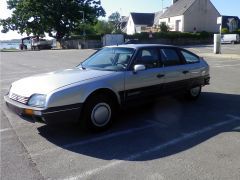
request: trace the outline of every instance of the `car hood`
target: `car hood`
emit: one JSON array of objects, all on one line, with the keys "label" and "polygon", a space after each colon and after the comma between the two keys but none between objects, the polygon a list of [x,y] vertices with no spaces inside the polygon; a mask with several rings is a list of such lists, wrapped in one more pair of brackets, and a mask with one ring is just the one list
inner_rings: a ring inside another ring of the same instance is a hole
[{"label": "car hood", "polygon": [[52,91],[65,86],[82,81],[83,81],[107,75],[113,73],[112,71],[103,71],[87,69],[85,70],[77,68],[73,68],[75,69],[68,69],[60,71],[52,72],[33,76],[18,80],[13,83],[11,89],[11,93],[14,93],[25,97],[29,97],[33,94],[47,94]]}]

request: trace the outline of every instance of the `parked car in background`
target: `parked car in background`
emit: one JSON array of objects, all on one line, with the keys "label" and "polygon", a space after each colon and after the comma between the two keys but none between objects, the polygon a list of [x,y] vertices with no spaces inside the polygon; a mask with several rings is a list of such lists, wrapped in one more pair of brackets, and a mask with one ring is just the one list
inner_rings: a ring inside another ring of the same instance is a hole
[{"label": "parked car in background", "polygon": [[95,53],[79,65],[71,69],[32,76],[13,82],[8,93],[4,98],[8,107],[21,116],[27,116],[33,119],[38,118],[42,119],[45,123],[79,121],[83,124],[82,125],[95,130],[101,130],[109,127],[119,107],[125,106],[129,103],[139,103],[140,100],[149,99],[156,99],[157,96],[181,93],[188,98],[194,100],[198,98],[201,93],[202,87],[209,84],[210,77],[209,72],[209,67],[204,59],[189,51],[178,47],[162,45],[137,44],[128,44],[130,45],[111,46],[103,48]]},{"label": "parked car in background", "polygon": [[52,40],[48,40],[41,38],[38,36],[27,36],[29,37],[25,37],[21,39],[21,44],[19,45],[19,49],[23,50],[27,50],[28,49],[26,44],[26,40],[30,45],[30,49],[33,50],[50,49],[52,48],[53,42]]},{"label": "parked car in background", "polygon": [[235,44],[240,42],[240,38],[239,34],[223,34],[221,37],[221,43],[228,43]]}]

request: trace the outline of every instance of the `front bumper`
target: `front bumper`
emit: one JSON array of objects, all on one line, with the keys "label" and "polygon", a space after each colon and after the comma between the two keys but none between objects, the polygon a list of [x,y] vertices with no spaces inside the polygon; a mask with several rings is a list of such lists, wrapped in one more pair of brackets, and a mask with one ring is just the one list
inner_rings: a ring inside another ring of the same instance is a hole
[{"label": "front bumper", "polygon": [[47,108],[41,108],[31,107],[13,100],[11,99],[6,95],[5,97],[4,95],[4,99],[8,108],[12,111],[20,116],[29,117],[33,122],[37,119],[41,119],[42,120],[47,124],[51,124],[69,122],[76,122],[79,120],[81,112],[82,107],[82,103],[76,104],[63,106]]}]

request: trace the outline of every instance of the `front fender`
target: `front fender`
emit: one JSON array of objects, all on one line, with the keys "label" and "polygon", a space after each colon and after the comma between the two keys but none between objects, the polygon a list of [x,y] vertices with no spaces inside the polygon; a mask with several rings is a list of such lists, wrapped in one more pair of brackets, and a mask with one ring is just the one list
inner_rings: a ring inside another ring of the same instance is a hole
[{"label": "front fender", "polygon": [[94,92],[100,89],[107,89],[112,91],[116,96],[120,104],[120,99],[119,92],[124,90],[124,72],[115,72],[109,76],[101,77],[82,82],[63,87],[54,91],[47,96],[47,107],[55,107],[69,105],[81,103],[84,103],[89,96],[90,95]]}]

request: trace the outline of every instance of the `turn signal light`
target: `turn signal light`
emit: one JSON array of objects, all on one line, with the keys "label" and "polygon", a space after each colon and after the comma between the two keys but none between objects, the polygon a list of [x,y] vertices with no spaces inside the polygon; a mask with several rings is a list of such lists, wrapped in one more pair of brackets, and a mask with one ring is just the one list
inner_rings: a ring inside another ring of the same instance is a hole
[{"label": "turn signal light", "polygon": [[24,112],[25,114],[29,115],[33,115],[33,110],[29,109],[25,109]]}]

